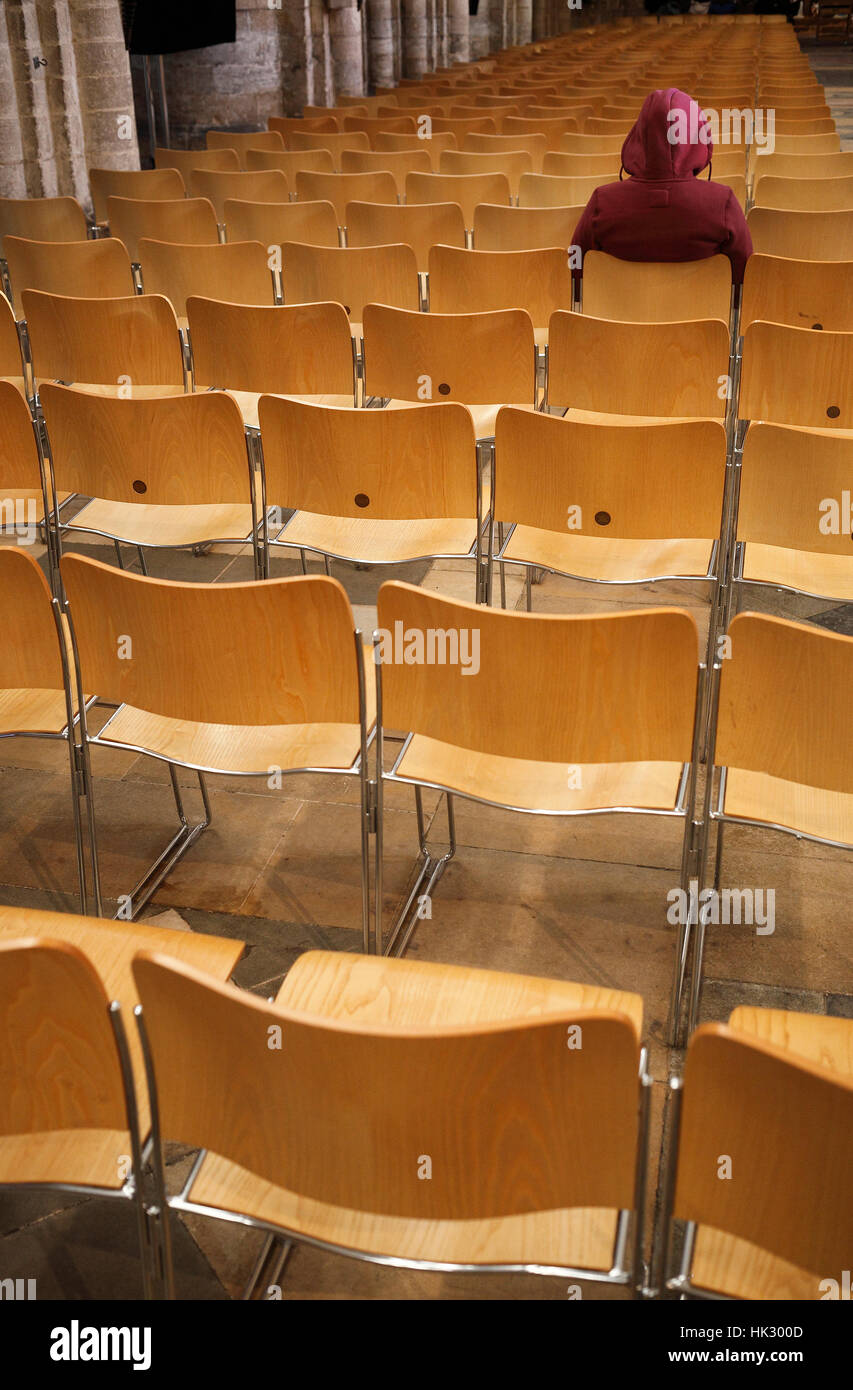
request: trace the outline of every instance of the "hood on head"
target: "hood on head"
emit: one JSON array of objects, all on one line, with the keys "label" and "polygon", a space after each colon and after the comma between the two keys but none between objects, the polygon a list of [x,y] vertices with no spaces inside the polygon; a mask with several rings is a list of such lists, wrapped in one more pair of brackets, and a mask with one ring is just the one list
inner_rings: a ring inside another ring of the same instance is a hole
[{"label": "hood on head", "polygon": [[708,166],[712,156],[711,131],[710,123],[696,101],[677,89],[659,89],[650,93],[645,100],[636,122],[626,138],[621,151],[622,164],[628,175],[648,180],[687,179],[693,177]]}]

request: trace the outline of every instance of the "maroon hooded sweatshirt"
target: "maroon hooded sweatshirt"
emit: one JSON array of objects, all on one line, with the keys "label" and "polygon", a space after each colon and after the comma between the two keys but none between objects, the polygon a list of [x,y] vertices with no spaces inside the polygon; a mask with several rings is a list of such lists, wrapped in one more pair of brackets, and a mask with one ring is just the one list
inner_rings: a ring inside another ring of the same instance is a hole
[{"label": "maroon hooded sweatshirt", "polygon": [[[622,148],[622,166],[631,179],[601,186],[594,191],[575,230],[573,240],[583,254],[594,248],[628,261],[681,262],[725,254],[731,259],[733,283],[741,284],[746,262],[753,249],[746,220],[734,193],[725,185],[697,177],[712,163],[712,144],[701,139],[700,132],[711,135],[707,120],[695,101],[676,88],[650,92]],[[670,142],[669,134],[686,136],[684,141]],[[684,113],[673,121],[668,115],[671,110]]]}]

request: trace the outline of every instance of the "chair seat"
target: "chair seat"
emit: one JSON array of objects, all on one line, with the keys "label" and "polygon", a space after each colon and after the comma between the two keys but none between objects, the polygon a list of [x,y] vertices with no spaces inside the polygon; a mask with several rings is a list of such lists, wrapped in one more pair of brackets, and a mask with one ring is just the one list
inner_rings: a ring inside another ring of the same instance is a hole
[{"label": "chair seat", "polygon": [[749,542],[745,545],[743,578],[749,581],[781,585],[808,593],[849,602],[853,601],[853,555],[800,551],[777,546]]},{"label": "chair seat", "polygon": [[[167,718],[125,705],[120,708],[99,740],[107,744],[126,745],[147,753],[211,772],[269,775],[270,769],[326,768],[344,770],[351,768],[361,750],[358,725],[339,724],[286,725],[250,727],[197,723]],[[370,678],[367,687],[370,724],[374,718],[375,684]],[[365,662],[372,659],[372,651],[365,654]]]},{"label": "chair seat", "polygon": [[[99,396],[118,397],[121,391],[133,399],[157,399],[186,393],[183,382],[161,385],[150,385],[131,383],[129,388],[118,383],[97,383],[78,381],[67,382],[63,380],[61,384],[71,384],[75,390]],[[35,383],[37,392],[45,381],[52,382],[58,378],[38,378]]]},{"label": "chair seat", "polygon": [[19,732],[57,734],[65,729],[67,722],[67,710],[64,690],[36,689],[1,689],[0,694],[0,735]]},{"label": "chair seat", "polygon": [[[605,1271],[612,1266],[618,1212],[597,1208],[529,1214],[485,1221],[420,1221],[355,1212],[304,1198],[256,1178],[213,1154],[205,1159],[190,1194],[191,1200],[223,1209],[240,1211],[348,1249],[438,1262],[555,1264]],[[642,1030],[642,997],[592,986],[461,967],[325,952],[308,952],[299,957],[282,984],[276,1002],[311,1015],[361,1024],[417,1027],[466,1025],[589,1008],[614,1009],[629,1015],[639,1038]]]},{"label": "chair seat", "polygon": [[396,772],[400,777],[436,784],[456,792],[520,810],[562,813],[610,809],[629,806],[652,810],[674,810],[683,765],[671,761],[580,765],[570,779],[566,764],[524,760],[468,750],[417,734],[411,741]]},{"label": "chair seat", "polygon": [[81,1129],[56,1131],[47,1133],[0,1136],[0,1184],[76,1183],[116,1190],[121,1188],[129,1172],[129,1166],[118,1162],[123,1156],[130,1157],[130,1137],[128,1131],[87,1130]]},{"label": "chair seat", "polygon": [[609,538],[604,530],[601,536],[559,533],[519,524],[513,531],[502,558],[526,562],[562,573],[603,580],[639,582],[666,577],[705,578],[710,564],[714,544],[708,540],[674,539],[665,540]]},{"label": "chair seat", "polygon": [[[5,505],[21,503],[25,504],[22,519],[27,524],[32,520],[35,525],[42,524],[44,520],[44,499],[41,489],[11,489],[3,488],[3,501]],[[72,494],[67,492],[60,492],[56,495],[60,508]],[[0,526],[2,526],[4,512],[0,511]],[[29,503],[33,503],[33,510],[30,514]],[[16,518],[18,514],[16,507],[15,512]],[[4,532],[0,528],[0,536]]]},{"label": "chair seat", "polygon": [[286,395],[282,393],[267,393],[230,390],[227,392],[237,401],[245,426],[259,430],[258,403],[262,394],[283,394],[281,398],[341,408],[354,408],[354,401],[352,392],[345,394],[308,394]]},{"label": "chair seat", "polygon": [[172,505],[115,502],[93,498],[65,525],[68,531],[81,531],[99,533],[134,545],[169,546],[183,546],[222,540],[242,541],[251,538],[253,521],[251,505],[239,503]]},{"label": "chair seat", "polygon": [[367,563],[400,563],[433,555],[468,556],[476,540],[476,521],[472,519],[384,519],[333,517],[298,511],[276,539],[290,545],[313,548],[335,557],[354,559]]},{"label": "chair seat", "polygon": [[853,845],[853,794],[836,792],[802,785],[760,773],[731,768],[727,772],[724,811],[726,815],[765,822],[824,839]]},{"label": "chair seat", "polygon": [[[660,423],[672,424],[693,422],[697,419],[713,419],[717,417],[694,417],[690,416],[680,417],[634,415],[592,411],[576,408],[570,408],[564,412],[564,418],[583,423],[597,423],[611,425],[639,426]],[[715,422],[720,423],[722,416]]]},{"label": "chair seat", "polygon": [[[472,404],[465,402],[466,406],[472,415],[477,441],[494,438],[497,415],[502,406],[511,403],[507,402],[492,404]],[[388,408],[416,408],[421,402],[411,402],[395,399],[388,401]],[[535,405],[526,403],[515,404],[514,408],[531,411],[535,411]]]}]

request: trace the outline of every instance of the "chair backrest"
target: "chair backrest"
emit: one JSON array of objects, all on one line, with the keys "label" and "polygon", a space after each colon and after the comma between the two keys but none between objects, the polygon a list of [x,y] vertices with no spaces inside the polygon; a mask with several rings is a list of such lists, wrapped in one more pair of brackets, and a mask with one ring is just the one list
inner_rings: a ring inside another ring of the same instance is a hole
[{"label": "chair backrest", "polygon": [[454,203],[416,204],[383,204],[352,202],[346,207],[347,247],[363,247],[399,243],[411,246],[415,254],[419,271],[426,272],[431,246],[440,243],[461,247],[465,246],[465,223],[461,207]]},{"label": "chair backrest", "polygon": [[[129,1128],[121,1066],[108,1012],[109,1002],[104,987],[91,962],[76,946],[58,939],[26,937],[0,941],[0,1136],[83,1130],[105,1130],[123,1133]],[[27,1172],[21,1172],[20,1181],[27,1181]]]},{"label": "chair backrest", "polygon": [[268,252],[288,241],[299,241],[308,244],[338,247],[339,243],[338,218],[334,205],[327,201],[301,202],[274,204],[227,199],[225,203],[225,222],[229,241],[242,242],[250,241],[259,242],[266,247]]},{"label": "chair backrest", "polygon": [[433,171],[437,172],[441,154],[444,150],[458,148],[456,135],[448,132],[440,133],[433,131],[429,139],[421,140],[418,136],[393,134],[392,133],[378,134],[373,137],[373,150],[378,152],[387,151],[426,151],[431,158]]},{"label": "chair backrest", "polygon": [[536,327],[546,326],[554,310],[572,308],[572,279],[566,248],[555,247],[517,251],[468,250],[438,245],[431,249],[429,259],[430,307],[432,312],[456,314],[519,308],[526,310]]},{"label": "chair backrest", "polygon": [[648,416],[725,417],[728,385],[729,339],[728,325],[716,320],[656,323],[627,323],[595,318],[589,315],[560,312],[552,316],[549,331],[549,404],[591,411]]},{"label": "chair backrest", "polygon": [[284,117],[272,116],[268,118],[268,126],[270,130],[279,133],[288,144],[290,136],[294,133],[310,134],[341,133],[341,118],[332,112],[326,114],[304,117]]},{"label": "chair backrest", "polygon": [[[840,431],[804,430],[759,422],[751,425],[744,443],[738,507],[738,540],[816,554],[849,556],[851,545],[850,527],[844,521],[844,492],[850,497],[853,472],[853,440]],[[773,496],[773,507],[767,507],[767,496]]]},{"label": "chair backrest", "polygon": [[754,207],[748,214],[747,219],[755,250],[762,253],[805,260],[842,261],[848,259],[853,240],[853,209],[837,211],[815,212],[786,211],[764,207]]},{"label": "chair backrest", "polygon": [[583,310],[594,317],[631,322],[661,322],[681,320],[686,305],[696,319],[720,319],[728,325],[731,294],[731,266],[727,257],[719,255],[696,261],[665,263],[624,261],[603,252],[593,250],[585,253],[583,267]]},{"label": "chair backrest", "polygon": [[853,333],[819,331],[767,322],[753,322],[744,333],[739,415],[744,419],[766,420],[774,423],[833,429],[853,429]]},{"label": "chair backrest", "polygon": [[783,155],[794,155],[809,156],[841,152],[841,136],[836,132],[813,134],[784,134],[776,131],[774,139],[774,152]]},{"label": "chair backrest", "polygon": [[[473,751],[536,761],[575,764],[645,761],[683,762],[691,759],[698,660],[698,632],[688,612],[664,608],[617,615],[552,616],[485,608],[394,581],[379,589],[377,630],[393,635],[397,622],[406,630],[422,633],[475,630],[479,633],[479,668],[474,679],[465,679],[460,664],[429,663],[414,666],[381,659],[383,724]],[[600,719],[602,709],[618,713],[609,720]],[[551,693],[559,688],[560,702],[555,706]]]},{"label": "chair backrest", "polygon": [[249,469],[242,416],[234,400],[222,392],[193,392],[153,398],[123,398],[103,396],[52,383],[44,383],[42,396],[57,489],[118,502],[148,505],[188,505],[193,503],[250,502]]},{"label": "chair backrest", "polygon": [[475,209],[474,232],[474,245],[477,250],[502,251],[515,251],[557,246],[568,248],[572,243],[574,230],[583,212],[583,207],[523,208],[499,205],[481,204]]},{"label": "chair backrest", "polygon": [[148,170],[127,170],[89,169],[89,177],[96,221],[103,224],[107,218],[107,201],[109,197],[137,198],[147,200],[184,198],[186,190],[183,177],[177,169],[156,168]]},{"label": "chair backrest", "polygon": [[417,124],[415,116],[402,113],[395,117],[369,117],[345,116],[342,121],[342,128],[345,133],[358,132],[367,134],[369,138],[377,133],[417,134]]},{"label": "chair backrest", "polygon": [[566,153],[550,151],[545,156],[542,172],[546,175],[574,178],[595,178],[601,181],[616,180],[619,174],[620,160],[619,154],[598,153]]},{"label": "chair backrest", "polygon": [[762,178],[755,187],[755,206],[794,211],[815,212],[853,210],[853,175],[847,177],[818,179],[805,179],[770,176]]},{"label": "chair backrest", "polygon": [[[625,1015],[586,1010],[486,1024],[406,1028],[335,1021],[263,1001],[155,953],[140,952],[133,965],[157,1080],[162,1134],[214,1151],[259,1177],[320,1203],[414,1220],[466,1221],[577,1207],[632,1208],[637,1141],[638,1049],[635,1030]],[[572,1054],[579,1066],[565,1064],[567,1027],[582,1029],[583,1047]],[[417,1161],[427,1151],[432,1159],[432,1180],[420,1181]],[[267,1047],[273,1026],[281,1030],[282,1050]]]},{"label": "chair backrest", "polygon": [[[691,1038],[686,1059],[674,1211],[677,1218],[716,1228],[822,1278],[840,1275],[848,1266],[853,1240],[853,1209],[849,1197],[849,1156],[853,1142],[853,1080],[718,1022],[700,1026]],[[719,1154],[729,1155],[734,1181],[719,1181]]]},{"label": "chair backrest", "polygon": [[761,179],[769,176],[810,179],[848,177],[853,175],[853,151],[838,153],[763,153],[754,160],[754,180],[757,185]]},{"label": "chair backrest", "polygon": [[472,117],[467,119],[438,117],[433,117],[432,122],[432,134],[450,133],[456,137],[458,149],[462,146],[467,137],[474,133],[497,134],[498,130],[497,122],[491,117],[482,118],[478,117]]},{"label": "chair backrest", "polygon": [[[367,151],[347,149],[341,153],[341,171],[343,175],[353,174],[390,173],[394,179],[398,198],[402,198],[405,193],[405,181],[407,174],[413,170],[423,172],[432,172],[432,162],[430,154],[424,149],[413,151]],[[356,200],[362,201],[361,195],[356,194]]]},{"label": "chair backrest", "polygon": [[387,171],[348,173],[332,173],[312,171],[299,171],[296,176],[296,193],[298,199],[311,201],[324,200],[332,203],[336,211],[339,223],[344,226],[346,206],[349,201],[375,202],[395,204],[398,200],[397,185],[394,173]]},{"label": "chair backrest", "polygon": [[302,108],[302,118],[310,120],[333,117],[340,121],[344,115],[360,115],[365,116],[370,114],[371,104],[376,98],[347,97],[339,94],[339,106],[322,106],[306,104]]},{"label": "chair backrest", "polygon": [[532,319],[524,310],[515,309],[473,314],[418,314],[376,303],[366,305],[363,316],[365,387],[369,395],[415,401],[445,399],[470,404],[500,403],[535,404],[535,343]]},{"label": "chair backrest", "polygon": [[192,246],[142,239],[139,244],[144,293],[164,295],[172,304],[178,317],[186,316],[186,298],[192,294],[246,304],[272,304],[276,296],[268,248],[257,241],[231,242],[222,244]]},{"label": "chair backrest", "polygon": [[493,153],[458,151],[447,151],[441,156],[439,168],[440,175],[476,175],[492,173],[504,174],[508,178],[513,198],[517,197],[518,185],[521,174],[533,171],[533,157],[528,151],[512,151]]},{"label": "chair backrest", "polygon": [[463,405],[441,402],[415,410],[397,409],[352,411],[264,395],[258,406],[263,445],[268,502],[323,515],[390,519],[477,518],[476,443],[471,415]]},{"label": "chair backrest", "polygon": [[50,197],[46,198],[0,198],[0,240],[9,235],[45,241],[77,241],[85,239],[88,234],[88,225],[85,213],[77,200],[72,197]]},{"label": "chair backrest", "polygon": [[797,260],[755,253],[748,260],[744,277],[740,324],[742,334],[753,321],[762,320],[803,328],[836,332],[853,332],[853,261],[841,263]]},{"label": "chair backrest", "polygon": [[502,132],[506,134],[527,134],[540,133],[545,135],[548,149],[557,149],[563,136],[580,130],[581,126],[578,119],[562,117],[532,119],[527,117],[506,116],[503,122]]},{"label": "chair backrest", "polygon": [[[51,593],[39,564],[20,546],[0,546],[0,601],[2,605],[4,638],[0,660],[0,690],[63,690],[64,679],[56,626],[51,607]],[[27,438],[26,424],[9,392],[14,392],[25,411],[27,405],[8,383],[0,383],[0,486],[38,488],[38,464],[32,440]],[[0,727],[5,733],[8,727],[0,713]],[[38,720],[37,706],[32,712],[32,719]],[[27,476],[25,461],[34,475]],[[23,451],[16,457],[12,452],[15,448]]]},{"label": "chair backrest", "polygon": [[288,136],[288,151],[298,153],[324,150],[331,155],[334,171],[340,171],[342,154],[344,150],[358,149],[367,151],[372,147],[367,133],[350,131],[333,133],[303,133],[295,131]]},{"label": "chair backrest", "polygon": [[545,136],[540,134],[524,135],[491,135],[474,133],[468,136],[463,143],[463,152],[482,153],[498,153],[527,152],[531,157],[533,170],[540,171],[547,144]]},{"label": "chair backrest", "polygon": [[0,294],[0,377],[12,377],[24,381],[24,368],[21,352],[21,346],[14,312],[11,304],[4,294]]},{"label": "chair backrest", "polygon": [[493,493],[494,515],[502,520],[566,534],[566,497],[572,498],[576,533],[603,539],[640,539],[698,537],[715,540],[720,529],[726,462],[726,437],[722,423],[708,420],[640,425],[595,424],[507,407],[498,413],[495,434],[495,477]]},{"label": "chair backrest", "polygon": [[218,221],[224,221],[224,204],[227,198],[247,201],[285,203],[289,201],[289,186],[285,176],[278,168],[249,171],[192,170],[189,176],[189,193],[191,197],[206,198],[214,205]]},{"label": "chair backrest", "polygon": [[606,134],[585,134],[570,134],[562,137],[557,151],[552,151],[552,157],[549,161],[549,169],[544,172],[561,173],[554,156],[560,153],[572,155],[612,155],[616,157],[618,170],[618,162],[625,137]]},{"label": "chair backrest", "polygon": [[[104,699],[130,705],[167,718],[242,727],[321,723],[358,725],[360,717],[357,662],[352,613],[345,591],[337,581],[322,575],[227,584],[181,583],[137,576],[75,554],[63,556],[62,572],[76,638],[85,690],[96,690]],[[118,660],[115,633],[132,634],[133,660]],[[227,654],[210,679],[213,653]]]},{"label": "chair backrest", "polygon": [[246,157],[248,149],[280,150],[284,148],[284,140],[278,131],[271,129],[266,131],[246,132],[237,132],[225,130],[207,130],[206,135],[206,143],[209,150],[232,149],[237,153],[241,168],[246,168]]},{"label": "chair backrest", "polygon": [[415,310],[419,309],[420,299],[416,257],[411,247],[404,245],[390,245],[344,248],[317,247],[287,242],[282,249],[283,258],[282,279],[285,303],[295,304],[331,300],[341,303],[354,322],[361,320],[365,306],[372,302]]},{"label": "chair backrest", "polygon": [[755,613],[740,613],[729,625],[730,649],[721,671],[715,764],[766,775],[797,784],[847,794],[853,780],[853,745],[849,737],[849,692],[853,671],[853,637],[833,633],[815,626]]},{"label": "chair backrest", "polygon": [[132,295],[135,290],[129,254],[121,242],[111,238],[73,242],[42,242],[7,236],[3,244],[13,291],[19,301],[22,289],[35,289],[57,294],[67,293],[72,290],[81,297],[114,297]]},{"label": "chair backrest", "polygon": [[585,206],[595,189],[603,184],[618,181],[618,173],[611,175],[589,176],[565,176],[542,174],[523,174],[519,183],[519,205],[523,207],[546,207]]},{"label": "chair backrest", "polygon": [[246,171],[253,172],[272,169],[284,173],[290,187],[294,189],[296,173],[303,169],[333,172],[335,165],[331,152],[327,149],[285,150],[259,150],[253,149],[246,152]]},{"label": "chair backrest", "polygon": [[123,243],[132,261],[138,263],[140,239],[144,238],[187,244],[213,244],[219,241],[217,218],[213,205],[207,198],[201,197],[151,201],[110,197],[107,201],[111,237]]},{"label": "chair backrest", "polygon": [[241,167],[239,156],[235,148],[209,148],[201,150],[174,149],[165,147],[156,147],[155,156],[155,168],[174,168],[179,170],[188,188],[190,172],[195,168],[211,170],[237,170]]},{"label": "chair backrest", "polygon": [[237,391],[354,395],[354,362],[349,322],[341,304],[323,302],[269,307],[239,305],[198,297],[187,299],[187,315],[193,347],[194,380],[198,389],[217,386]]},{"label": "chair backrest", "polygon": [[21,296],[28,325],[35,377],[116,385],[124,381],[131,389],[137,385],[171,385],[184,389],[183,354],[175,312],[166,297],[151,294],[118,299],[81,299],[24,289]]},{"label": "chair backrest", "polygon": [[412,172],[406,178],[406,200],[408,204],[455,202],[462,208],[466,228],[473,228],[475,207],[482,202],[511,204],[512,196],[509,180],[505,174],[498,172],[478,174],[453,174]]}]

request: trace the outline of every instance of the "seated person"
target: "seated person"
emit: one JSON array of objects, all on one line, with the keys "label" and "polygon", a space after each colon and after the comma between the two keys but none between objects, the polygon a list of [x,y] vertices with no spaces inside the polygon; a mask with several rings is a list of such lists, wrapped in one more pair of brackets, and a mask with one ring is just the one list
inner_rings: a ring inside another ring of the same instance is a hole
[{"label": "seated person", "polygon": [[[627,261],[676,262],[703,259],[719,253],[729,256],[734,284],[740,284],[753,247],[745,216],[731,188],[698,176],[713,165],[709,123],[695,101],[677,89],[655,90],[645,100],[638,118],[622,146],[620,182],[600,185],[593,193],[574,232],[573,241],[583,255],[593,248]],[[622,170],[631,176],[622,181]]]}]

